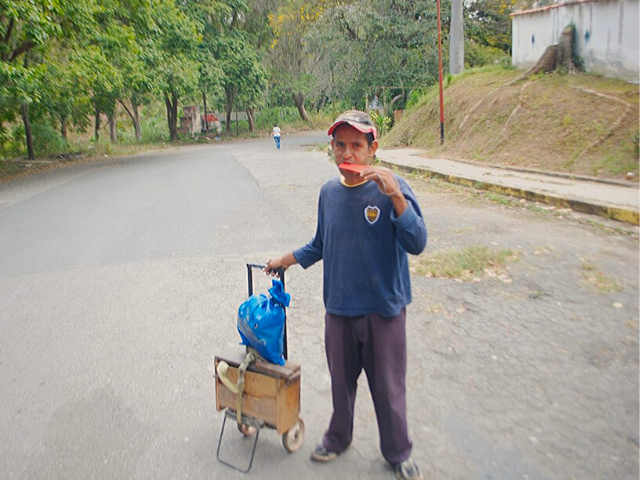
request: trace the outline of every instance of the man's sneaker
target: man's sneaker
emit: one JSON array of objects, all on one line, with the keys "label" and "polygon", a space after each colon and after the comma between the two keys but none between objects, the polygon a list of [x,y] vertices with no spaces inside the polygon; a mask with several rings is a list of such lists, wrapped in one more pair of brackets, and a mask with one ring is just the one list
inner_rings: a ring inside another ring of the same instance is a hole
[{"label": "man's sneaker", "polygon": [[322,443],[319,443],[311,453],[310,458],[315,461],[322,462],[328,462],[335,459],[337,457],[337,453],[328,451]]},{"label": "man's sneaker", "polygon": [[415,462],[410,458],[395,465],[395,471],[397,479],[402,480],[422,480],[423,478],[419,468]]}]

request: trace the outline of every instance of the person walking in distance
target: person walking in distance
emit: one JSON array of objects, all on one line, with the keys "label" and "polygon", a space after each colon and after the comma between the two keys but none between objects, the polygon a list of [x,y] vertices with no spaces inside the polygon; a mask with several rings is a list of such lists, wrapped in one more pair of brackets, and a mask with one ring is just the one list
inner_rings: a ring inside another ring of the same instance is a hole
[{"label": "person walking in distance", "polygon": [[273,128],[272,133],[276,146],[277,149],[280,149],[281,137],[281,130],[276,123]]},{"label": "person walking in distance", "polygon": [[309,243],[279,258],[269,260],[264,269],[267,274],[275,274],[275,269],[289,267],[297,263],[306,269],[318,261],[323,260],[325,319],[325,348],[331,380],[333,414],[322,440],[311,453],[311,460],[322,462],[332,461],[348,448],[352,440],[357,379],[364,369],[376,411],[382,456],[394,467],[398,479],[422,479],[422,473],[411,457],[412,443],[408,431],[406,412],[406,306],[412,301],[407,253],[416,255],[422,253],[427,241],[427,231],[421,211],[414,194],[405,180],[382,167],[372,166],[378,146],[376,129],[369,115],[363,112],[351,110],[340,115],[328,130],[335,159],[341,175],[325,183],[320,190],[316,234]]}]

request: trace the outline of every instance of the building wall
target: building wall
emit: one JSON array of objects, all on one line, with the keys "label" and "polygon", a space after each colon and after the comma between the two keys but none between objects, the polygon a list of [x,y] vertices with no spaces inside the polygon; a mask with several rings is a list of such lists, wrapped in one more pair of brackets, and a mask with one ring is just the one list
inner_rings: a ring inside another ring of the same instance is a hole
[{"label": "building wall", "polygon": [[563,28],[572,23],[576,26],[578,54],[582,57],[587,72],[621,79],[638,84],[639,76],[640,41],[639,32],[639,0],[581,0],[512,14],[512,64],[517,68],[525,69],[534,66],[549,45],[558,44]]}]

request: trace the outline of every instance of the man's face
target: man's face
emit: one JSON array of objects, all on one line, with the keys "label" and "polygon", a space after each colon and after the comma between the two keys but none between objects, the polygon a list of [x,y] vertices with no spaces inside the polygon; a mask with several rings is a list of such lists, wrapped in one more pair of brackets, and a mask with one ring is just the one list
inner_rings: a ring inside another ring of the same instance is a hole
[{"label": "man's face", "polygon": [[[335,131],[335,138],[331,140],[331,144],[337,166],[344,162],[361,165],[371,165],[378,147],[378,142],[374,141],[369,145],[365,134],[359,131],[347,124],[342,124]],[[356,173],[351,173],[354,177],[360,175]],[[346,178],[349,172],[343,172]]]}]

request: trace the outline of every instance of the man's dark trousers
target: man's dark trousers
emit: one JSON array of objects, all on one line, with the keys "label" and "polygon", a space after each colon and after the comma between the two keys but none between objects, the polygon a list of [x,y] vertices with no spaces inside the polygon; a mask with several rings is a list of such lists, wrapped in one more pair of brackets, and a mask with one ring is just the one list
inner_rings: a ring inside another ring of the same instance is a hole
[{"label": "man's dark trousers", "polygon": [[363,368],[366,373],[377,417],[382,453],[385,459],[392,464],[402,462],[410,456],[412,443],[408,435],[406,415],[406,329],[406,310],[402,309],[399,315],[392,317],[382,317],[376,314],[354,317],[337,316],[325,313],[325,341],[327,358],[332,381],[333,414],[329,426],[323,438],[323,445],[328,451],[341,453],[351,444],[352,437],[357,380]]}]

